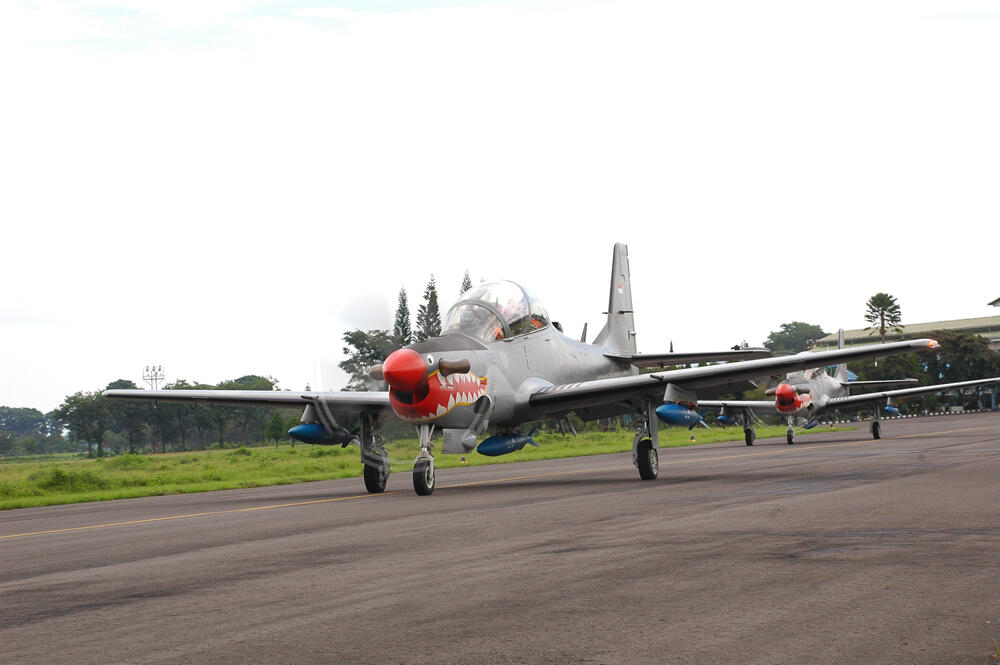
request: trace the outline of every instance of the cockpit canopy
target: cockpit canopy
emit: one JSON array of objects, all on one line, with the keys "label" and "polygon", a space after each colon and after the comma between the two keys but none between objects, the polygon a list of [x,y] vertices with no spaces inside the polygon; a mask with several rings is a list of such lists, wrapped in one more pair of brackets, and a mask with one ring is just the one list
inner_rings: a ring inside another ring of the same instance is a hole
[{"label": "cockpit canopy", "polygon": [[443,323],[443,334],[458,332],[485,342],[491,342],[524,334],[546,327],[549,322],[546,310],[530,291],[511,281],[499,281],[482,285],[467,292],[448,312]]}]

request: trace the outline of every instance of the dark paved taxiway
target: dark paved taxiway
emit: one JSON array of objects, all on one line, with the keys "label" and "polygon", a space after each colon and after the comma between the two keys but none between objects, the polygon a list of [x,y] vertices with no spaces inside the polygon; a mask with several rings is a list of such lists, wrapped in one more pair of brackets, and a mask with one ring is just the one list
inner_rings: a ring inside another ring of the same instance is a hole
[{"label": "dark paved taxiway", "polygon": [[742,663],[985,663],[1000,638],[1000,413],[885,422],[885,439],[871,442],[865,430],[800,436],[796,446],[765,439],[752,448],[732,443],[662,451],[660,480],[641,483],[626,454],[440,471],[433,497],[414,496],[407,473],[392,476],[389,495],[364,496],[360,479],[204,494],[0,512],[0,662],[13,663]]}]

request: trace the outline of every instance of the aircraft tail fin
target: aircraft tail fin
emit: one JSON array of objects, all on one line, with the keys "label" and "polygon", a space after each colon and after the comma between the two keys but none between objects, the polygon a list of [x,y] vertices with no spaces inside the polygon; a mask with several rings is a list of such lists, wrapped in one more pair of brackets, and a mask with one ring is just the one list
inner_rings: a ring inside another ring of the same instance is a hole
[{"label": "aircraft tail fin", "polygon": [[[848,381],[847,365],[844,363],[836,365],[835,379],[843,383]],[[838,329],[838,344],[837,348],[841,349],[845,348],[845,336],[843,328]]]},{"label": "aircraft tail fin", "polygon": [[606,346],[619,353],[636,353],[635,333],[627,246],[622,243],[616,243],[614,248],[609,303],[606,323],[594,340],[594,344]]}]

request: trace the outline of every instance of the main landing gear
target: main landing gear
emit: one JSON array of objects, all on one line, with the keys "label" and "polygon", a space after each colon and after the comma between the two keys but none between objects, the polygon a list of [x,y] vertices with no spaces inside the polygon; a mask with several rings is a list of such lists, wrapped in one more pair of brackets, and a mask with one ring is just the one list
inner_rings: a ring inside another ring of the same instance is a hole
[{"label": "main landing gear", "polygon": [[390,463],[388,455],[381,442],[381,437],[374,434],[375,424],[368,416],[362,416],[359,434],[361,453],[361,458],[364,465],[363,473],[366,490],[370,493],[380,493],[385,491],[390,472]]},{"label": "main landing gear", "polygon": [[876,415],[870,425],[870,429],[873,439],[877,440],[881,438],[881,430],[880,421],[879,421],[877,412],[876,410]]},{"label": "main landing gear", "polygon": [[786,440],[788,445],[794,445],[794,428],[792,422],[792,417],[789,417],[786,432]]},{"label": "main landing gear", "polygon": [[415,461],[413,471],[413,483],[415,492],[422,496],[430,495],[433,491],[435,486],[434,459],[431,453],[432,446],[431,437],[433,430],[433,425],[419,425],[417,428],[420,447],[420,452]]},{"label": "main landing gear", "polygon": [[[634,442],[635,454],[635,463],[639,472],[641,480],[652,480],[657,478],[658,472],[658,451],[653,446],[651,439],[647,437],[643,437]],[[641,437],[641,433],[636,436]]]},{"label": "main landing gear", "polygon": [[745,443],[748,446],[753,446],[756,439],[756,433],[752,415],[748,409],[743,409],[740,415],[743,427]]},{"label": "main landing gear", "polygon": [[647,402],[644,412],[639,415],[639,427],[633,441],[633,464],[636,466],[641,480],[653,480],[657,478],[658,472],[658,434],[656,417],[653,405]]}]

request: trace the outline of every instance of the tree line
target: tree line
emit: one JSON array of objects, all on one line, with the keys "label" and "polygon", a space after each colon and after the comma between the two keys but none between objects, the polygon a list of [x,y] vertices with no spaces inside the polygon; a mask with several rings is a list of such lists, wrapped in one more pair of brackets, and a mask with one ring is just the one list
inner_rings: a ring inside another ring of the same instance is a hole
[{"label": "tree line", "polygon": [[[269,411],[250,407],[230,407],[199,404],[154,403],[141,401],[109,400],[99,391],[77,391],[66,397],[59,407],[45,414],[34,408],[0,407],[0,455],[43,455],[61,452],[86,452],[87,456],[100,457],[108,454],[181,451],[233,444],[243,445],[286,438],[287,429],[298,424],[301,411],[294,409]],[[192,383],[182,379],[163,386],[167,390],[276,390],[277,379],[256,375],[248,375],[216,384]],[[120,379],[108,384],[105,389],[138,389],[131,380]]]}]

